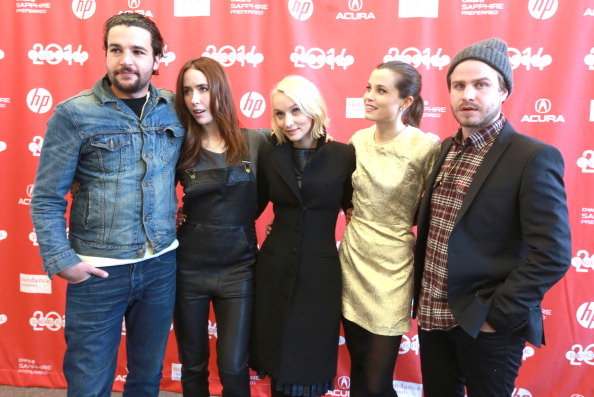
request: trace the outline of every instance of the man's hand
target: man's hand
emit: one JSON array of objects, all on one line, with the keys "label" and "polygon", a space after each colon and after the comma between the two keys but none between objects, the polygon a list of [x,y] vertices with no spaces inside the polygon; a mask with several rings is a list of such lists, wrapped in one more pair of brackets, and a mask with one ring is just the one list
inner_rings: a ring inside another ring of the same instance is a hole
[{"label": "man's hand", "polygon": [[73,266],[63,270],[56,274],[60,277],[66,280],[70,283],[74,284],[79,283],[86,280],[92,276],[90,275],[94,275],[98,277],[104,278],[108,277],[108,273],[89,264],[84,262],[81,262]]}]

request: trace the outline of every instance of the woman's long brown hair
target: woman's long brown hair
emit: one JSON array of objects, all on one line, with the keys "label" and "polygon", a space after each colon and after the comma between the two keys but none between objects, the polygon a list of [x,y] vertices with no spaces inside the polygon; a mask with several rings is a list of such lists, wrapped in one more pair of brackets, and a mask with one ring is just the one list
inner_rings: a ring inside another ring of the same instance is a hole
[{"label": "woman's long brown hair", "polygon": [[226,158],[228,165],[237,165],[248,153],[247,143],[240,130],[239,123],[228,78],[222,66],[216,61],[207,57],[200,57],[189,61],[182,67],[177,78],[175,107],[179,118],[186,130],[186,135],[182,145],[177,167],[180,171],[191,167],[199,161],[199,154],[202,149],[202,139],[203,127],[197,123],[185,104],[183,90],[183,80],[185,72],[191,69],[196,69],[203,73],[207,80],[210,92],[210,98],[209,109],[224,141],[227,149]]}]

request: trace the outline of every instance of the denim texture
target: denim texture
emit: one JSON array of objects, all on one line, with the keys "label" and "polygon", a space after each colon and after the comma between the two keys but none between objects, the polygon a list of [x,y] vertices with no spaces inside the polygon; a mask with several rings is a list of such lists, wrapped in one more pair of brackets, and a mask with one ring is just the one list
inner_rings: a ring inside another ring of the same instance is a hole
[{"label": "denim texture", "polygon": [[[108,80],[104,76],[94,87],[58,104],[49,120],[44,140],[31,203],[31,211],[45,271],[51,277],[62,270],[81,262],[76,254],[119,259],[136,259],[144,257],[147,238],[156,253],[170,246],[176,238],[175,216],[177,201],[174,183],[175,168],[184,134],[184,130],[176,115],[173,105],[174,95],[170,90],[158,89],[150,83],[150,94],[141,119],[110,90]],[[67,237],[65,215],[67,204],[66,197],[75,178],[80,184],[79,192],[72,201],[69,229]]]},{"label": "denim texture", "polygon": [[63,367],[68,386],[68,397],[110,397],[116,368],[119,344],[122,338],[122,319],[125,318],[126,330],[127,374],[124,389],[124,397],[158,397],[165,348],[170,334],[175,297],[176,271],[176,254],[174,250],[151,259],[131,264],[106,267],[110,277],[102,278],[94,276],[77,284],[68,284],[66,300],[66,319],[65,334],[67,346]]}]

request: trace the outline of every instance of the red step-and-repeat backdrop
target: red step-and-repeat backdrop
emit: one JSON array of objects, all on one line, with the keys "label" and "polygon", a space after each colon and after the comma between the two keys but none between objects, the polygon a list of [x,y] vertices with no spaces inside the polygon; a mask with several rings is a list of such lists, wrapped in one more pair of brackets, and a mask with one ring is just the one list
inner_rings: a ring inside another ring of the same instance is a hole
[{"label": "red step-and-repeat backdrop", "polygon": [[[124,12],[142,13],[156,21],[166,41],[168,50],[153,83],[173,90],[179,68],[188,58],[210,56],[224,65],[230,77],[237,107],[245,127],[270,128],[269,92],[276,82],[288,74],[303,74],[317,84],[326,99],[331,117],[330,134],[343,143],[357,130],[370,125],[363,117],[363,94],[369,74],[376,65],[386,60],[402,60],[415,66],[423,76],[425,108],[422,128],[445,139],[458,127],[450,113],[446,79],[447,66],[458,51],[473,42],[495,36],[507,40],[514,71],[514,91],[503,110],[517,130],[557,146],[565,157],[567,190],[573,239],[573,256],[568,274],[545,296],[543,312],[548,345],[541,349],[527,346],[513,397],[594,397],[594,123],[594,0],[1,0],[0,5],[0,335],[0,384],[66,388],[62,370],[65,282],[57,277],[51,282],[42,272],[35,233],[29,215],[29,202],[47,121],[57,103],[93,85],[106,72],[101,30],[107,17]],[[417,331],[413,328],[404,338],[393,381],[400,397],[422,397]],[[180,368],[172,331],[164,363],[163,390],[180,391]],[[333,396],[349,396],[348,354],[341,336],[338,374]],[[121,390],[126,377],[125,351],[121,349],[114,390]],[[268,381],[252,377],[252,395],[268,395]],[[221,394],[213,357],[211,394]],[[213,349],[217,334],[214,316],[209,330]],[[271,215],[268,211],[257,224],[261,240],[263,227]],[[345,221],[341,216],[336,236],[339,241]]]}]

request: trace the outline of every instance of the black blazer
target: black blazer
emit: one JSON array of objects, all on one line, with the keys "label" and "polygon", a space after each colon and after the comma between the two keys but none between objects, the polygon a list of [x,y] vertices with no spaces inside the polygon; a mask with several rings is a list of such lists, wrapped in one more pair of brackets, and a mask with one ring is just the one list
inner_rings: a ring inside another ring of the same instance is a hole
[{"label": "black blazer", "polygon": [[[448,302],[455,319],[469,335],[476,337],[485,320],[498,332],[513,332],[538,347],[544,342],[544,336],[541,303],[545,293],[566,273],[571,260],[571,242],[565,191],[563,179],[564,163],[560,152],[554,147],[530,137],[518,134],[507,121],[474,177],[455,222],[448,244]],[[433,185],[427,187],[419,209],[417,244],[415,250],[415,298],[414,317],[418,308],[429,226],[431,197]],[[434,181],[452,144],[452,137],[443,142],[441,155],[429,180]]]}]

